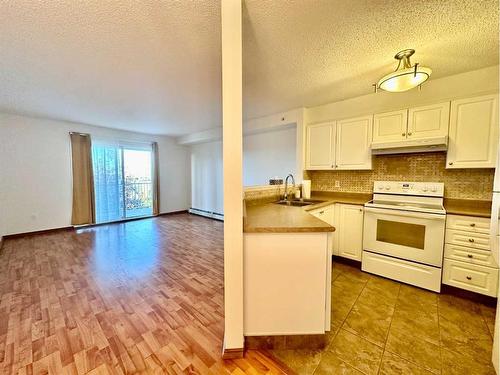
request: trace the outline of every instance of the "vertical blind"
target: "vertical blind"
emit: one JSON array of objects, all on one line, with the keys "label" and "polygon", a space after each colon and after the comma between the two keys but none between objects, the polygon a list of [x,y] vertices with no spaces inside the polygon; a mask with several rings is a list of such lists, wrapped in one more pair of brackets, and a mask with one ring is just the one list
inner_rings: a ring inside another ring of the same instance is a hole
[{"label": "vertical blind", "polygon": [[94,186],[96,206],[95,212],[96,222],[100,223],[119,220],[125,217],[124,208],[124,185],[123,166],[122,149],[116,144],[100,141],[94,141],[92,148],[92,156],[94,175]]}]

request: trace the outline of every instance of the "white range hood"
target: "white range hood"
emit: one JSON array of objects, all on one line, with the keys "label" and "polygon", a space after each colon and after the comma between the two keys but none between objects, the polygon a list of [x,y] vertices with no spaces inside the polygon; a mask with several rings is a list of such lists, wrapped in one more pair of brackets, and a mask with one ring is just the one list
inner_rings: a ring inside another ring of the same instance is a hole
[{"label": "white range hood", "polygon": [[422,152],[445,151],[447,150],[448,140],[448,136],[441,136],[423,139],[386,142],[374,142],[371,144],[372,154],[387,154],[410,153]]}]

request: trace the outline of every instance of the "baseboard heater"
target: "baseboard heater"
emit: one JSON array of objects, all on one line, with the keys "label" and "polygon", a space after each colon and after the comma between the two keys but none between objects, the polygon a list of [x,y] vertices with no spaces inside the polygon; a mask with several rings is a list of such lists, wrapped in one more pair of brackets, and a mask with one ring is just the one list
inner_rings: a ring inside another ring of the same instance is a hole
[{"label": "baseboard heater", "polygon": [[190,208],[189,211],[189,213],[206,217],[214,219],[223,221],[224,219],[224,215],[222,214],[210,211],[203,210],[195,208]]}]

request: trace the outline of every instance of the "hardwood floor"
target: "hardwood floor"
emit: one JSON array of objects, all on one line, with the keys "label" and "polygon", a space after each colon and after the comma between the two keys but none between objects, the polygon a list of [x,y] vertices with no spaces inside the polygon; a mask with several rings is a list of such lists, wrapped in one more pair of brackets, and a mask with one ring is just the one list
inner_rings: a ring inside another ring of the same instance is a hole
[{"label": "hardwood floor", "polygon": [[244,359],[224,361],[220,358],[223,334],[223,250],[222,223],[186,214],[180,214],[124,223],[107,225],[71,232],[60,232],[6,240],[0,254],[0,368],[3,374],[74,374],[189,373],[235,374],[284,373],[278,364],[259,351],[247,351]]}]

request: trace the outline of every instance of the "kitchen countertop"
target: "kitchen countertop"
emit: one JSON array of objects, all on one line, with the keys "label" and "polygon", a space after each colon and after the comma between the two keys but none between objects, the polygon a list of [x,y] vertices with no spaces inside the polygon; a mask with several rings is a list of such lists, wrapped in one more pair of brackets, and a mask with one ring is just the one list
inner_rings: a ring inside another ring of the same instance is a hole
[{"label": "kitchen countertop", "polygon": [[342,193],[322,192],[312,192],[311,199],[324,201],[319,203],[303,207],[295,207],[278,205],[271,202],[262,202],[252,203],[252,201],[245,202],[244,226],[244,232],[249,233],[273,233],[316,232],[333,232],[336,228],[306,212],[335,203],[358,204],[364,204],[373,198],[371,194]]},{"label": "kitchen countertop", "polygon": [[323,207],[334,203],[338,203],[359,205],[363,205],[373,199],[373,195],[370,193],[349,193],[333,192],[329,192],[311,191],[311,199],[318,200],[323,200],[324,202],[304,207],[308,211],[313,210],[317,208]]},{"label": "kitchen countertop", "polygon": [[492,202],[483,200],[459,199],[452,199],[444,198],[444,206],[447,214],[451,214],[481,217],[489,218],[491,215],[491,206]]},{"label": "kitchen countertop", "polygon": [[[275,200],[261,201],[245,201],[244,228],[244,232],[249,233],[323,232],[334,232],[336,228],[328,224],[307,212],[336,203],[363,205],[372,199],[372,194],[360,193],[350,193],[328,192],[313,191],[311,194],[311,199],[316,200],[321,200],[322,202],[302,207],[285,206],[274,204]],[[454,199],[444,198],[444,204],[447,214],[463,215],[489,218],[491,215],[491,201],[464,199]]]}]

